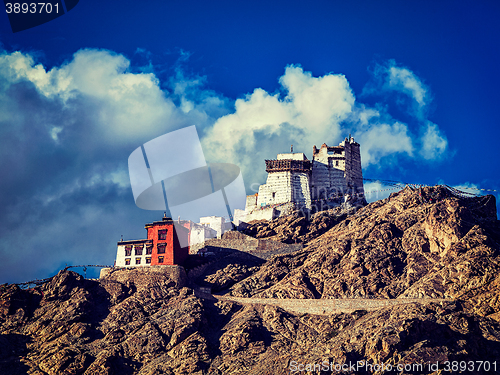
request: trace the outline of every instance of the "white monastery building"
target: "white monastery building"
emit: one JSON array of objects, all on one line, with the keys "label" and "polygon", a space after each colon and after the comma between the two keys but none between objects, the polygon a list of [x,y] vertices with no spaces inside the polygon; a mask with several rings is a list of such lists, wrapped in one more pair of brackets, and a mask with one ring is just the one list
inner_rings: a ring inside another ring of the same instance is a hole
[{"label": "white monastery building", "polygon": [[305,212],[317,212],[347,203],[354,205],[365,205],[360,149],[359,143],[355,142],[353,137],[349,136],[337,146],[329,147],[324,143],[319,150],[313,145],[313,161],[308,160],[304,153],[288,153],[278,154],[276,160],[266,160],[266,171],[268,175],[266,184],[260,186],[258,193],[247,197],[245,210],[236,210],[235,215],[236,225],[241,221],[247,222],[258,219],[265,219],[269,220],[288,213],[294,210],[301,210]]}]

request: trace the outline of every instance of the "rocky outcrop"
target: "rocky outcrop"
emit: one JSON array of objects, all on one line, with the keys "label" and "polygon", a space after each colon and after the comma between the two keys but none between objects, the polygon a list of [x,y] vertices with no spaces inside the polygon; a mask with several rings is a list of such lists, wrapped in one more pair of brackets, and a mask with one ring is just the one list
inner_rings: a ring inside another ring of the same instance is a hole
[{"label": "rocky outcrop", "polygon": [[236,283],[244,279],[258,270],[259,266],[249,267],[245,264],[228,264],[225,268],[216,270],[215,273],[209,274],[205,277],[204,281],[211,286],[212,292],[218,292],[222,290],[227,289]]},{"label": "rocky outcrop", "polygon": [[[432,304],[423,306],[419,304],[403,305],[368,313],[360,311],[350,314],[335,314],[327,317],[315,315],[293,315],[273,306],[248,306],[234,314],[220,339],[221,355],[213,360],[210,370],[216,368],[225,374],[240,373],[263,374],[287,374],[301,365],[326,363],[333,366],[333,371],[311,371],[307,373],[344,373],[351,374],[388,373],[424,374],[439,373],[429,368],[429,362],[435,363],[439,360],[439,368],[444,370],[446,361],[475,361],[478,357],[493,364],[496,353],[500,353],[499,334],[499,325],[487,319],[466,315],[454,303],[446,305]],[[381,364],[394,366],[394,371],[376,371],[364,366],[366,362],[370,364]],[[396,371],[396,365],[422,365],[422,369],[414,366],[412,371]],[[335,372],[334,365],[347,365],[347,370]],[[353,364],[356,371],[349,370],[349,364]]]},{"label": "rocky outcrop", "polygon": [[500,282],[500,227],[496,218],[496,204],[493,196],[470,198],[457,197],[445,187],[414,189],[408,188],[381,201],[375,202],[363,208],[308,244],[304,251],[284,256],[277,256],[263,265],[257,273],[232,287],[231,295],[243,297],[257,296],[267,298],[344,298],[367,297],[390,298],[440,298],[463,299],[471,311],[486,316],[497,317],[500,310],[500,301],[495,293],[496,287]]},{"label": "rocky outcrop", "polygon": [[[419,364],[440,361],[442,369],[446,360],[465,361],[495,361],[500,354],[500,325],[493,320],[464,312],[459,303],[451,302],[421,304],[413,303],[384,308],[376,311],[358,311],[325,315],[291,314],[276,306],[257,304],[239,305],[229,300],[213,301],[197,299],[189,288],[179,288],[157,280],[150,287],[136,291],[124,288],[122,296],[113,298],[99,282],[84,280],[72,271],[62,271],[48,284],[32,290],[21,290],[14,286],[3,287],[0,296],[3,306],[0,329],[0,372],[7,374],[274,374],[287,374],[299,364],[319,364],[325,361],[332,364],[369,363],[392,365],[412,363]],[[347,375],[364,372],[346,370]],[[426,368],[421,373],[433,373]]]},{"label": "rocky outcrop", "polygon": [[282,216],[271,221],[261,220],[253,222],[243,230],[243,233],[256,238],[267,238],[286,243],[306,243],[316,238],[330,229],[348,216],[354,214],[357,208],[347,208],[343,206],[328,210],[322,211],[312,215],[309,219],[299,213],[294,213],[287,216]]},{"label": "rocky outcrop", "polygon": [[[320,299],[364,296],[366,302],[352,301],[344,312],[303,313],[307,307],[282,309],[279,304],[270,304],[263,300],[203,299],[171,278],[172,274],[131,272],[132,278],[124,278],[115,273],[98,281],[86,280],[74,272],[63,270],[44,285],[25,290],[15,285],[0,285],[0,374],[152,374],[288,374],[299,368],[314,369],[306,373],[337,373],[334,366],[344,366],[342,373],[413,374],[458,373],[445,371],[446,361],[473,362],[473,374],[490,374],[500,371],[499,277],[499,252],[500,234],[493,197],[467,199],[456,197],[446,188],[427,188],[419,190],[407,189],[383,201],[373,203],[346,218],[317,238],[309,241],[306,248],[296,253],[277,256],[262,264],[250,265],[225,259],[219,268],[205,274],[204,282],[222,290],[231,286],[231,295],[249,297]],[[368,297],[406,299],[404,304],[391,304],[375,309]],[[479,370],[475,361],[489,361],[489,371]],[[450,299],[446,301],[429,302],[421,296]],[[319,371],[319,365],[328,366],[329,371]],[[413,367],[398,371],[397,365]]]},{"label": "rocky outcrop", "polygon": [[[166,369],[180,373],[195,373],[207,366],[208,352],[205,340],[196,332],[207,322],[202,304],[189,288],[177,288],[167,275],[163,283],[156,276],[150,287],[137,290],[133,284],[125,285],[116,281],[105,280],[101,283],[84,279],[72,271],[61,271],[51,282],[31,290],[22,290],[15,286],[4,287],[0,298],[3,306],[0,334],[0,373],[11,374],[17,373],[48,374],[101,374],[154,373],[155,369]],[[186,345],[195,347],[189,358],[174,355]],[[13,344],[14,352],[9,348]]]},{"label": "rocky outcrop", "polygon": [[230,249],[235,250],[266,260],[275,255],[282,254],[292,253],[303,248],[302,244],[289,244],[271,239],[255,238],[237,231],[229,231],[224,233],[221,239],[209,239],[198,245],[200,249],[196,250],[200,253],[206,252],[218,254],[222,252],[226,252]]}]

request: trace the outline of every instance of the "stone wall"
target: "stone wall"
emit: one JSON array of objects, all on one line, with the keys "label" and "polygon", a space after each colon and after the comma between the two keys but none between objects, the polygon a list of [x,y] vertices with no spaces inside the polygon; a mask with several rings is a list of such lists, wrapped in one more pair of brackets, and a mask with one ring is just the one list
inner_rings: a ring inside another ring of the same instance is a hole
[{"label": "stone wall", "polygon": [[[346,139],[338,145],[340,146],[329,147],[324,143],[320,150],[314,149],[311,182],[311,194],[313,200],[329,198],[339,195],[356,193],[360,194],[364,194],[360,152],[360,145],[354,141],[354,138]],[[338,202],[341,203],[341,198]]]},{"label": "stone wall", "polygon": [[257,201],[257,208],[264,206],[292,202],[298,206],[310,209],[311,205],[310,180],[309,172],[287,171],[282,171],[280,172],[269,172],[267,179],[266,184],[260,186]]},{"label": "stone wall", "polygon": [[302,172],[292,172],[291,179],[291,189],[292,197],[291,202],[295,203],[296,207],[299,209],[305,208],[307,209],[311,209],[311,203],[310,180],[310,174]]},{"label": "stone wall", "polygon": [[405,298],[397,299],[284,299],[262,298],[247,298],[227,296],[214,296],[218,299],[230,300],[242,304],[263,304],[276,306],[293,313],[298,314],[304,314],[327,315],[343,312],[347,313],[351,313],[356,310],[363,310],[372,311],[387,307],[412,303],[420,303],[422,304],[434,302],[444,302],[449,301],[444,299]]},{"label": "stone wall", "polygon": [[273,172],[268,174],[266,184],[261,185],[259,188],[259,192],[257,198],[257,208],[264,206],[290,202],[292,198],[291,183],[292,173],[289,171],[283,171],[281,172]]},{"label": "stone wall", "polygon": [[115,281],[127,285],[134,284],[137,289],[138,290],[146,288],[151,285],[170,281],[174,283],[176,287],[181,288],[187,285],[187,277],[184,268],[180,266],[172,265],[174,266],[156,266],[127,268],[102,268],[100,274],[100,280],[109,281]]},{"label": "stone wall", "polygon": [[196,267],[188,271],[187,275],[189,280],[191,281],[195,280],[199,277],[204,274],[207,268],[215,262],[213,261],[212,261]]},{"label": "stone wall", "polygon": [[258,196],[259,195],[255,194],[246,197],[246,202],[245,209],[248,213],[249,212],[255,208],[257,207],[257,202]]},{"label": "stone wall", "polygon": [[270,207],[266,208],[260,209],[256,209],[247,214],[244,217],[239,215],[238,220],[248,223],[254,220],[267,220],[269,221],[274,219],[278,217],[279,215],[278,209],[277,209],[273,207]]},{"label": "stone wall", "polygon": [[312,177],[312,195],[313,199],[325,199],[337,194],[341,194],[346,191],[347,185],[345,174],[346,169],[350,166],[349,151],[344,146],[344,141],[339,146],[329,147],[325,144],[322,145],[321,149],[314,154],[313,158]]},{"label": "stone wall", "polygon": [[362,173],[361,163],[360,146],[359,144],[353,142],[351,145],[351,170],[350,177],[353,184],[356,188],[358,194],[364,194],[363,180]]},{"label": "stone wall", "polygon": [[240,251],[257,257],[263,259],[268,259],[277,254],[286,254],[298,251],[303,248],[302,244],[286,244],[269,239],[257,239],[236,231],[230,231],[225,233],[221,239],[212,239],[205,241],[204,246],[200,247],[211,248],[212,250],[219,249],[231,249]]}]

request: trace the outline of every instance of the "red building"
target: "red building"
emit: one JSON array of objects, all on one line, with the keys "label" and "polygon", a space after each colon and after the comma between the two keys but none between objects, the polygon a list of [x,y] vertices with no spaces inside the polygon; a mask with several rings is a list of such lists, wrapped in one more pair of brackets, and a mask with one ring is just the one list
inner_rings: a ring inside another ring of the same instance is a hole
[{"label": "red building", "polygon": [[175,225],[174,221],[164,215],[163,220],[144,225],[147,231],[147,239],[142,240],[122,241],[118,241],[116,262],[115,265],[121,267],[130,267],[160,265],[183,265],[188,256],[189,250],[189,230],[181,225]]}]

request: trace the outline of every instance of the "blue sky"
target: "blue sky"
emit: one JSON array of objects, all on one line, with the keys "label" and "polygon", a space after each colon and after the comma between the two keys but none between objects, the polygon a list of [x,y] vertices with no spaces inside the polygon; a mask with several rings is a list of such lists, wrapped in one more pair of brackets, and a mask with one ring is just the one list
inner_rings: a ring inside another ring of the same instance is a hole
[{"label": "blue sky", "polygon": [[[232,162],[242,167],[247,193],[265,181],[264,159],[289,150],[290,143],[311,158],[312,145],[335,145],[351,132],[361,145],[364,177],[433,185],[439,183],[499,190],[498,161],[500,62],[500,4],[496,1],[275,1],[271,2],[199,1],[102,2],[83,0],[69,13],[46,24],[13,34],[5,13],[0,13],[0,253],[0,282],[17,282],[50,276],[66,264],[113,264],[118,239],[144,238],[144,223],[161,218],[162,212],[144,211],[135,206],[128,178],[127,159],[131,152],[146,142],[165,133],[196,124],[206,158],[210,162]],[[383,185],[367,183],[365,190],[381,190]],[[384,197],[374,193],[371,200]]]}]

